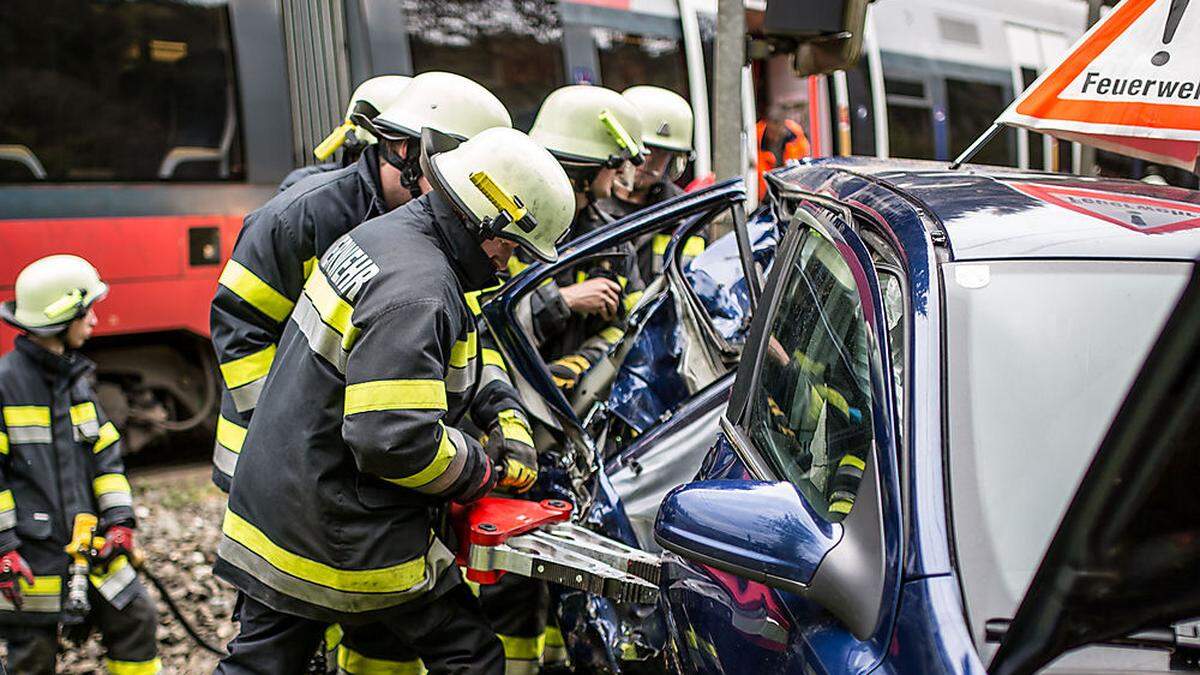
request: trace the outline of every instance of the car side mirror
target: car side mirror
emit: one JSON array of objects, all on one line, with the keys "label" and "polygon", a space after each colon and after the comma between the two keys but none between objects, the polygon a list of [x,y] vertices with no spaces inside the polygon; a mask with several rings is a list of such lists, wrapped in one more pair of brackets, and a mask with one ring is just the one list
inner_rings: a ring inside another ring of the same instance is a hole
[{"label": "car side mirror", "polygon": [[803,595],[825,608],[861,640],[872,635],[879,617],[883,578],[879,519],[872,495],[861,495],[850,517],[842,523],[830,523],[816,514],[792,483],[742,480],[705,480],[679,486],[666,496],[655,521],[654,536],[659,545],[691,562],[709,566],[782,591]]},{"label": "car side mirror", "polygon": [[709,480],[684,484],[668,494],[659,510],[655,525],[655,538],[662,547],[683,557],[782,590],[801,594],[807,589],[821,561],[842,537],[842,525],[828,523],[813,514],[795,487],[785,482],[726,480]]}]

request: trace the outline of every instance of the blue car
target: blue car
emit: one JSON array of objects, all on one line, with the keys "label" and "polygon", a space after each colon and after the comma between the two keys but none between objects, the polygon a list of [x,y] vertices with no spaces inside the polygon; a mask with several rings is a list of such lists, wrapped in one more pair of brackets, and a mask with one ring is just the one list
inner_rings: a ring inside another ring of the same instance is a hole
[{"label": "blue car", "polygon": [[[1066,672],[1146,672],[1195,665],[1197,600],[1194,489],[1194,460],[1172,473],[1170,417],[1136,443],[1118,437],[1122,420],[1149,407],[1131,405],[1139,371],[1193,277],[1200,248],[1200,193],[1138,183],[968,168],[952,172],[932,163],[839,159],[814,162],[773,172],[765,208],[745,216],[736,182],[679,198],[572,245],[557,266],[531,269],[485,310],[515,371],[550,447],[545,471],[598,531],[662,555],[661,599],[655,607],[625,607],[566,592],[557,614],[576,664],[617,671],[631,665],[683,672],[1028,672],[1044,666]],[[672,230],[665,274],[645,293],[605,371],[570,401],[554,388],[520,322],[521,298],[548,276],[626,240]],[[680,253],[687,235],[724,218],[734,230],[690,263]],[[1126,484],[1112,480],[1115,470],[1157,473]],[[1071,588],[1084,589],[1082,610],[1071,606]],[[1136,551],[1136,566],[1112,551]],[[1180,373],[1179,358],[1158,373]]]}]

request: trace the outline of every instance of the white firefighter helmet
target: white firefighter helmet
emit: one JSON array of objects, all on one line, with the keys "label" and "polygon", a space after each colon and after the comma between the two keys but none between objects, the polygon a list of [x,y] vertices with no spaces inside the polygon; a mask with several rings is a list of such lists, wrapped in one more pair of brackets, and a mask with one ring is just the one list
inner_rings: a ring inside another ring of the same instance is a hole
[{"label": "white firefighter helmet", "polygon": [[422,161],[424,172],[433,185],[484,238],[499,237],[517,242],[539,259],[552,262],[557,259],[556,245],[568,229],[575,213],[575,199],[572,186],[563,168],[549,152],[522,132],[508,128],[494,128],[483,131],[453,148],[437,152],[441,148],[453,146],[454,142],[427,129],[424,135]]},{"label": "white firefighter helmet", "polygon": [[461,140],[467,139],[484,130],[495,127],[512,127],[511,117],[502,102],[483,86],[463,76],[445,72],[427,72],[415,76],[404,91],[404,96],[365,124],[376,136],[390,140],[403,140],[407,138],[420,138],[423,128],[430,128]]},{"label": "white firefighter helmet", "polygon": [[89,308],[107,294],[108,286],[102,282],[96,270],[87,260],[74,255],[60,254],[45,257],[32,262],[19,273],[15,283],[16,300],[0,304],[0,318],[21,329],[37,335],[53,335],[61,331],[72,321],[84,315]]},{"label": "white firefighter helmet", "polygon": [[646,146],[685,154],[693,152],[693,134],[694,118],[690,105],[683,97],[667,89],[654,86],[639,85],[627,89],[621,93],[638,109],[642,125],[642,140]]},{"label": "white firefighter helmet", "polygon": [[613,90],[598,86],[586,85],[572,85],[560,88],[550,93],[542,104],[530,132],[530,137],[542,145],[561,161],[617,167],[626,160],[636,164],[642,164],[645,149],[641,142],[642,130],[638,112],[632,103]]},{"label": "white firefighter helmet", "polygon": [[343,123],[333,130],[313,151],[319,161],[325,161],[348,140],[351,131],[361,144],[368,145],[376,142],[376,138],[366,129],[351,120],[358,113],[370,119],[397,101],[412,78],[398,75],[382,75],[365,80],[358,86],[350,97]]}]

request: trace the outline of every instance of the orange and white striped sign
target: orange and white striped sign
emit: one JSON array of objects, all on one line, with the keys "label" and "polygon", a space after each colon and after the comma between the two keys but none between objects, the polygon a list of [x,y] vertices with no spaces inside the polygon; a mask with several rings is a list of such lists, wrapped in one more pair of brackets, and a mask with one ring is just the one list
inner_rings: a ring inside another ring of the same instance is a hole
[{"label": "orange and white striped sign", "polygon": [[1188,11],[1190,0],[1125,0],[1095,26],[1070,51],[1059,65],[1044,72],[1000,117],[997,122],[1027,128],[1060,138],[1194,171],[1200,171],[1200,0]]}]

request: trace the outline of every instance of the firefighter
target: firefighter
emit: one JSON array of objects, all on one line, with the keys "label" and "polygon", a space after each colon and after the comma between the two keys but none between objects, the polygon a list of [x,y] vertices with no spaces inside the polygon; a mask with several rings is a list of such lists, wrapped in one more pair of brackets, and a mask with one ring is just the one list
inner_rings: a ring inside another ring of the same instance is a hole
[{"label": "firefighter", "polygon": [[767,115],[756,123],[757,157],[757,169],[760,197],[765,196],[767,188],[764,173],[790,162],[810,155],[810,144],[801,125],[790,118],[781,106],[775,105],[768,110]]},{"label": "firefighter", "polygon": [[[89,380],[95,365],[77,351],[90,336],[97,320],[93,308],[109,291],[90,263],[73,255],[53,255],[33,262],[19,273],[15,286],[16,300],[0,305],[0,317],[23,332],[16,339],[15,350],[0,359],[0,598],[0,630],[7,642],[9,672],[25,674],[55,673],[59,623],[79,624],[72,631],[93,624],[102,633],[108,672],[119,675],[153,674],[160,671],[155,640],[157,613],[127,557],[133,554],[135,522],[130,487],[124,474],[119,433],[100,408]],[[107,538],[99,560],[92,568],[86,595],[91,611],[87,616],[63,612],[70,559],[64,549],[72,539],[75,517],[81,513],[99,517],[97,532]]]},{"label": "firefighter", "polygon": [[[642,85],[628,88],[621,94],[636,106],[641,117],[642,139],[649,152],[644,163],[637,168],[632,184],[615,183],[611,197],[601,201],[600,208],[615,218],[620,218],[639,210],[684,194],[675,182],[684,174],[693,155],[693,113],[687,101],[674,92],[660,87]],[[638,243],[639,270],[643,281],[649,281],[662,272],[663,255],[672,236],[667,231],[650,235]],[[702,236],[692,236],[685,244],[683,253],[685,261],[694,257],[704,250],[706,243]]]},{"label": "firefighter", "polygon": [[[360,632],[383,630],[416,652],[430,671],[503,672],[503,650],[454,564],[454,555],[434,531],[446,503],[475,501],[497,485],[523,484],[530,477],[506,455],[493,456],[454,425],[466,413],[481,424],[490,414],[470,402],[479,363],[477,328],[463,293],[493,285],[517,245],[543,260],[555,259],[555,244],[569,225],[573,209],[570,183],[559,164],[521,131],[493,127],[442,153],[426,143],[422,172],[434,190],[350,231],[325,252],[306,283],[278,346],[278,364],[267,379],[234,476],[214,572],[239,588],[240,629],[217,673],[298,673],[331,622],[340,624],[348,639]],[[447,140],[430,129],[428,139]]]},{"label": "firefighter", "polygon": [[[286,322],[315,263],[333,242],[358,224],[405,204],[419,189],[419,172],[412,169],[419,144],[414,134],[389,133],[390,141],[367,147],[354,165],[315,176],[279,195],[247,217],[230,258],[221,274],[211,310],[211,334],[225,385],[214,450],[213,482],[226,492],[237,463],[239,451]],[[461,139],[493,126],[510,127],[512,122],[502,103],[483,87],[465,77],[433,71],[413,78],[402,97],[376,118],[382,126],[430,127]],[[364,128],[374,128],[361,106],[352,116]]]},{"label": "firefighter", "polygon": [[[279,191],[282,192],[292,185],[309,176],[338,169],[353,164],[367,146],[375,143],[377,139],[352,119],[356,114],[372,119],[395,102],[412,78],[398,75],[381,75],[366,80],[357,87],[350,98],[343,123],[334,129],[314,150],[314,156],[322,163],[298,168],[289,173],[280,184]],[[343,153],[340,161],[330,161],[330,157],[341,147]]]},{"label": "firefighter", "polygon": [[[642,165],[645,152],[640,117],[632,103],[617,92],[598,86],[575,85],[554,90],[542,104],[530,133],[558,159],[571,178],[576,195],[577,213],[570,230],[569,241],[612,223],[612,218],[600,208],[597,201],[610,197],[613,183],[628,182],[638,166]],[[557,385],[566,391],[572,389],[586,371],[593,367],[622,336],[623,315],[641,298],[642,288],[634,247],[626,244],[609,257],[585,269],[571,270],[535,292],[531,298],[533,335]]]}]

